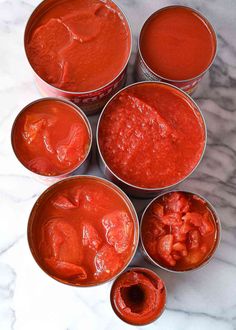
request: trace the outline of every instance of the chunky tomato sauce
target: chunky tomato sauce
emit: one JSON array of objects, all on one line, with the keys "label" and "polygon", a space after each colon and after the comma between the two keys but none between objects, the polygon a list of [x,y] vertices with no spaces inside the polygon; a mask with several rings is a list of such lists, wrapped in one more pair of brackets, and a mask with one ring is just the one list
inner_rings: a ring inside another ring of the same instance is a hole
[{"label": "chunky tomato sauce", "polygon": [[109,0],[105,2],[100,0],[59,0],[52,3],[38,15],[36,20],[26,41],[26,49],[27,55],[32,66],[36,72],[43,80],[60,89],[72,92],[81,92],[95,90],[109,83],[116,78],[125,66],[129,56],[131,44],[131,37],[129,28],[126,19],[116,5]]},{"label": "chunky tomato sauce", "polygon": [[166,293],[163,281],[154,273],[148,269],[138,268],[132,268],[119,276],[113,284],[111,292],[111,301],[113,309],[120,318],[126,322],[135,325],[144,325],[153,321],[158,318],[164,309],[166,298]]},{"label": "chunky tomato sauce", "polygon": [[130,184],[140,187],[151,188],[160,188],[176,183],[188,175],[195,168],[203,153],[205,144],[205,128],[203,120],[198,110],[192,101],[181,92],[170,86],[158,83],[141,83],[128,87],[115,96],[105,109],[101,117],[98,132],[98,142],[102,156],[109,167],[117,176]]},{"label": "chunky tomato sauce", "polygon": [[178,192],[171,192],[155,200],[147,210],[143,218],[141,231],[144,248],[154,261],[163,266],[174,270],[181,271],[193,269],[199,266],[211,256],[215,248],[218,236],[218,228],[215,217],[205,201],[198,196],[190,193]]},{"label": "chunky tomato sauce", "polygon": [[137,232],[135,216],[121,195],[108,183],[101,179],[90,177],[74,177],[60,182],[48,189],[46,193],[38,200],[31,214],[28,230],[29,243],[34,256],[41,267],[51,276],[66,283],[82,286],[95,285],[110,279],[122,270],[128,263],[137,245]]},{"label": "chunky tomato sauce", "polygon": [[87,155],[91,141],[90,131],[85,120],[79,112],[72,106],[59,100],[49,99],[42,99],[28,106],[17,118],[14,124],[12,133],[13,147],[18,159],[30,170],[38,174],[48,176],[57,176],[72,171],[81,164]]},{"label": "chunky tomato sauce", "polygon": [[160,76],[166,79],[177,80],[184,80],[193,78],[203,73],[211,63],[215,55],[216,49],[216,38],[212,28],[204,19],[201,15],[194,12],[191,8],[181,7],[168,7],[157,12],[145,23],[140,36],[140,49],[144,60],[150,69]]}]

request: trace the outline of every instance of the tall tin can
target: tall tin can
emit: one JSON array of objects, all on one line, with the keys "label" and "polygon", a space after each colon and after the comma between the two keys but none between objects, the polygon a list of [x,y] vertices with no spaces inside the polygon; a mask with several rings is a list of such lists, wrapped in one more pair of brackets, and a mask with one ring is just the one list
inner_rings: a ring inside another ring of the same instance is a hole
[{"label": "tall tin can", "polygon": [[[42,183],[48,186],[57,182],[63,179],[76,174],[84,174],[88,168],[91,159],[92,151],[92,129],[89,120],[81,109],[73,103],[69,101],[56,98],[43,98],[32,102],[24,107],[19,113],[15,119],[11,131],[11,144],[15,155],[18,160],[20,165],[26,169],[30,176]],[[60,175],[52,176],[42,175],[32,171],[25,166],[19,158],[17,154],[16,149],[14,145],[14,129],[16,125],[17,121],[23,113],[33,105],[40,102],[48,100],[54,101],[66,104],[73,107],[74,111],[80,115],[84,122],[87,128],[89,135],[89,143],[87,151],[85,156],[82,162],[74,168],[74,169]]]},{"label": "tall tin can", "polygon": [[[210,68],[213,63],[216,56],[217,50],[217,37],[214,29],[211,24],[201,13],[196,10],[186,6],[172,5],[174,6],[168,6],[160,9],[153,13],[145,22],[141,30],[138,41],[138,50],[136,59],[135,70],[135,77],[137,81],[162,81],[173,85],[183,90],[188,94],[192,94],[197,88],[199,83],[205,74]],[[142,34],[145,28],[150,21],[157,15],[161,12],[173,8],[181,8],[185,9],[190,10],[201,18],[204,23],[209,29],[211,32],[214,43],[214,56],[205,70],[196,76],[189,79],[180,80],[172,79],[167,78],[153,71],[148,65],[145,61],[141,49],[141,40]]]},{"label": "tall tin can", "polygon": [[119,12],[119,16],[123,21],[123,23],[127,28],[129,36],[129,53],[125,62],[118,75],[113,79],[105,85],[93,90],[79,92],[70,91],[61,89],[50,84],[43,79],[39,75],[34,68],[30,61],[27,51],[27,42],[29,38],[33,25],[37,19],[41,16],[52,6],[58,1],[56,0],[44,0],[38,5],[29,18],[25,30],[24,39],[24,43],[25,53],[29,63],[33,71],[36,85],[41,94],[45,97],[55,97],[64,98],[72,102],[81,107],[84,112],[88,115],[92,115],[100,111],[110,98],[114,94],[125,85],[127,74],[127,68],[131,53],[132,47],[132,35],[130,26],[128,21],[125,15],[121,9],[116,5],[114,1],[109,0],[112,6],[116,7]]}]

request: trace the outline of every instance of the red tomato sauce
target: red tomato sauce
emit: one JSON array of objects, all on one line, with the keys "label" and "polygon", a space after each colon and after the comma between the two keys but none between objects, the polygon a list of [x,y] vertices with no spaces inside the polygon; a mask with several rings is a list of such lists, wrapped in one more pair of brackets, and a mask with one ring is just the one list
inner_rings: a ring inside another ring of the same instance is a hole
[{"label": "red tomato sauce", "polygon": [[35,23],[31,29],[31,33],[26,41],[26,49],[27,55],[32,66],[36,72],[43,80],[56,87],[63,90],[73,92],[82,92],[95,90],[104,86],[116,78],[125,66],[129,56],[131,45],[131,36],[127,21],[117,6],[110,0],[104,2],[100,0],[85,0],[81,1],[75,0],[60,0],[53,2],[49,8],[37,16]]},{"label": "red tomato sauce", "polygon": [[111,292],[111,304],[116,314],[124,321],[130,324],[137,325],[144,325],[150,323],[159,317],[164,308],[166,300],[166,293],[163,281],[153,272],[147,269],[141,268],[132,268],[119,276],[113,284]]},{"label": "red tomato sauce", "polygon": [[145,24],[141,32],[140,39],[140,48],[143,59],[151,70],[163,78],[174,80],[184,80],[193,78],[203,73],[210,65],[215,55],[216,49],[216,39],[215,34],[212,28],[201,15],[197,13],[190,8],[182,7],[168,7],[155,13]]},{"label": "red tomato sauce", "polygon": [[81,286],[95,285],[107,281],[116,275],[126,266],[135,250],[137,243],[135,221],[135,216],[121,194],[107,182],[101,179],[90,177],[74,177],[60,182],[48,189],[38,201],[32,211],[28,228],[29,243],[34,256],[39,265],[51,276],[65,283]]},{"label": "red tomato sauce", "polygon": [[205,144],[205,128],[204,123],[199,111],[191,100],[178,90],[168,85],[157,83],[141,83],[128,87],[115,96],[107,106],[102,114],[98,131],[98,142],[102,156],[108,166],[117,176],[130,184],[140,187],[151,188],[160,188],[176,183],[191,173],[198,163],[203,153]]},{"label": "red tomato sauce", "polygon": [[219,233],[215,217],[205,201],[198,196],[190,193],[180,192],[171,192],[155,200],[147,210],[143,218],[141,231],[143,243],[145,249],[152,259],[160,265],[172,270],[183,271],[193,269],[199,266],[211,256],[214,251]]},{"label": "red tomato sauce", "polygon": [[13,147],[17,157],[26,168],[38,174],[48,176],[55,176],[70,172],[79,166],[87,156],[92,138],[87,124],[81,114],[71,105],[59,100],[42,99],[31,104],[22,111],[17,118],[13,126],[12,137]]}]

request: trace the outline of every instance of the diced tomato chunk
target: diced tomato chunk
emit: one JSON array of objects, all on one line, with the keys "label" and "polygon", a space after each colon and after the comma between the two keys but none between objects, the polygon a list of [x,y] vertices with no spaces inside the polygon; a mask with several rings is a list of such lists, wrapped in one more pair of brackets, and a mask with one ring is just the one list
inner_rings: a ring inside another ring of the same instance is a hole
[{"label": "diced tomato chunk", "polygon": [[178,243],[173,244],[173,251],[176,251],[181,254],[181,256],[185,257],[188,254],[187,249],[185,244],[181,242],[176,242]]},{"label": "diced tomato chunk", "polygon": [[83,246],[88,246],[88,247],[97,251],[102,242],[102,240],[99,236],[97,231],[96,230],[92,225],[87,223],[83,225],[82,234],[82,240]]},{"label": "diced tomato chunk", "polygon": [[146,229],[145,231],[152,233],[154,239],[162,235],[166,234],[165,227],[164,229],[164,224],[155,217],[152,217],[148,219],[148,223],[146,225]]},{"label": "diced tomato chunk", "polygon": [[169,234],[160,238],[158,242],[158,253],[161,255],[169,255],[171,253],[173,246],[174,239],[173,235]]},{"label": "diced tomato chunk", "polygon": [[209,216],[208,210],[205,214],[204,212],[202,223],[202,224],[199,229],[202,236],[207,235],[213,233],[215,228],[214,229],[214,225],[211,220]]},{"label": "diced tomato chunk", "polygon": [[165,225],[171,226],[175,225],[173,226],[181,226],[183,222],[182,223],[181,217],[181,213],[168,213],[164,215],[161,220]]},{"label": "diced tomato chunk", "polygon": [[55,207],[65,209],[70,209],[77,208],[78,206],[77,204],[70,200],[67,196],[63,195],[59,194],[61,195],[57,195],[52,201],[52,203]]},{"label": "diced tomato chunk", "polygon": [[202,214],[195,212],[188,212],[183,216],[183,220],[188,223],[190,223],[197,227],[201,226],[202,225],[202,221],[203,217]]},{"label": "diced tomato chunk", "polygon": [[75,264],[59,260],[58,260],[53,257],[51,258],[45,258],[45,261],[46,263],[54,273],[64,279],[75,278],[82,280],[88,279],[87,278],[87,274],[83,267],[79,266]]},{"label": "diced tomato chunk", "polygon": [[95,278],[98,278],[103,280],[110,277],[117,272],[117,271],[120,267],[120,260],[118,256],[118,255],[113,247],[107,244],[106,244],[98,251],[95,257],[94,262],[96,270],[95,275],[94,273]]},{"label": "diced tomato chunk", "polygon": [[165,206],[168,212],[181,212],[183,213],[188,212],[190,206],[188,200],[182,193],[178,192],[174,192],[165,197]]},{"label": "diced tomato chunk", "polygon": [[152,207],[152,213],[159,218],[162,218],[164,214],[164,206],[156,202],[155,202]]},{"label": "diced tomato chunk", "polygon": [[195,230],[191,230],[188,234],[188,248],[191,249],[199,248],[201,240],[201,236],[199,231],[196,228]]},{"label": "diced tomato chunk", "polygon": [[115,212],[110,213],[103,217],[102,222],[103,225],[106,231],[106,238],[108,243],[113,246],[118,253],[123,253],[129,246],[133,231],[133,224],[129,216],[126,212],[122,211],[113,211]]}]

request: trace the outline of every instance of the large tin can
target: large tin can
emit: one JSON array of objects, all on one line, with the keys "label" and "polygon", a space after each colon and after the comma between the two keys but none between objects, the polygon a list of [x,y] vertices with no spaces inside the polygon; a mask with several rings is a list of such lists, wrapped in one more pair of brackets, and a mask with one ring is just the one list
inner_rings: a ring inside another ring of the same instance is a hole
[{"label": "large tin can", "polygon": [[[119,186],[128,194],[133,197],[142,198],[152,198],[161,193],[186,180],[196,169],[200,163],[203,157],[206,148],[207,140],[207,132],[205,120],[198,105],[196,103],[188,94],[176,87],[172,85],[168,84],[164,82],[158,82],[159,84],[163,84],[171,87],[177,90],[192,103],[199,113],[202,119],[204,127],[205,142],[201,157],[196,165],[193,169],[187,176],[175,183],[171,185],[160,188],[145,188],[136,186],[129,183],[120,178],[117,174],[112,171],[109,166],[106,162],[102,154],[99,143],[99,129],[101,120],[104,113],[107,107],[119,93],[128,88],[137,84],[141,84],[146,82],[139,82],[131,85],[127,86],[120,91],[115,94],[109,101],[103,109],[100,115],[97,126],[96,136],[97,152],[98,162],[100,167],[106,178],[113,182]],[[149,83],[158,83],[149,80]]]},{"label": "large tin can", "polygon": [[[138,51],[136,59],[135,70],[136,81],[144,81],[148,80],[157,81],[161,81],[169,83],[181,89],[187,93],[192,94],[197,88],[198,84],[205,74],[209,69],[214,61],[217,51],[217,37],[214,29],[210,23],[201,13],[196,10],[189,7],[183,6],[173,5],[175,6],[170,6],[162,8],[152,14],[145,22],[141,30],[138,41]],[[170,8],[182,8],[189,9],[198,15],[208,27],[212,34],[214,42],[214,55],[210,63],[206,69],[198,75],[192,78],[183,80],[176,80],[168,79],[160,75],[152,70],[145,61],[140,47],[141,41],[141,37],[145,27],[155,15],[159,14],[162,11],[167,10]]]},{"label": "large tin can", "polygon": [[83,110],[87,115],[91,115],[96,113],[103,108],[103,107],[112,95],[114,94],[125,85],[126,79],[128,62],[131,54],[132,46],[132,35],[131,31],[130,26],[126,17],[121,9],[111,0],[109,0],[113,6],[116,6],[120,13],[120,17],[124,22],[127,27],[129,34],[129,44],[130,48],[125,65],[121,69],[118,75],[111,81],[105,85],[98,88],[94,90],[82,92],[72,92],[58,88],[50,84],[41,78],[37,73],[32,65],[31,65],[29,57],[27,53],[27,49],[26,45],[33,25],[38,18],[50,8],[58,0],[43,0],[36,8],[31,15],[28,21],[25,29],[24,40],[25,53],[27,57],[29,63],[33,71],[36,84],[41,94],[46,97],[57,97],[64,98],[74,103],[83,109]]},{"label": "large tin can", "polygon": [[[89,120],[81,109],[73,103],[69,101],[56,98],[43,98],[32,102],[24,107],[19,113],[15,119],[12,126],[11,135],[11,140],[12,148],[18,160],[20,165],[26,169],[30,176],[34,178],[38,181],[46,185],[50,185],[64,178],[77,174],[84,174],[86,171],[90,163],[92,151],[92,129]],[[69,105],[80,115],[84,122],[88,130],[89,134],[89,146],[86,154],[83,161],[75,168],[71,171],[68,172],[61,175],[53,176],[47,176],[38,174],[28,169],[19,159],[16,152],[13,141],[14,129],[17,121],[21,114],[35,104],[44,101],[48,101],[46,100],[53,101],[58,101]]]},{"label": "large tin can", "polygon": [[[140,243],[139,248],[142,254],[147,261],[151,264],[156,267],[159,267],[170,272],[175,273],[183,273],[196,270],[203,267],[211,261],[219,245],[221,237],[221,224],[219,216],[217,212],[211,203],[206,198],[201,195],[191,191],[183,190],[170,190],[159,195],[152,200],[151,201],[145,208],[141,217],[140,224]],[[172,192],[178,192],[191,194],[197,196],[197,197],[205,202],[208,208],[212,214],[215,221],[216,229],[216,234],[214,247],[208,256],[201,264],[196,267],[193,267],[189,269],[183,270],[174,270],[164,266],[164,265],[159,263],[152,258],[149,254],[146,249],[143,241],[143,237],[142,226],[144,217],[146,213],[155,201]]]}]

